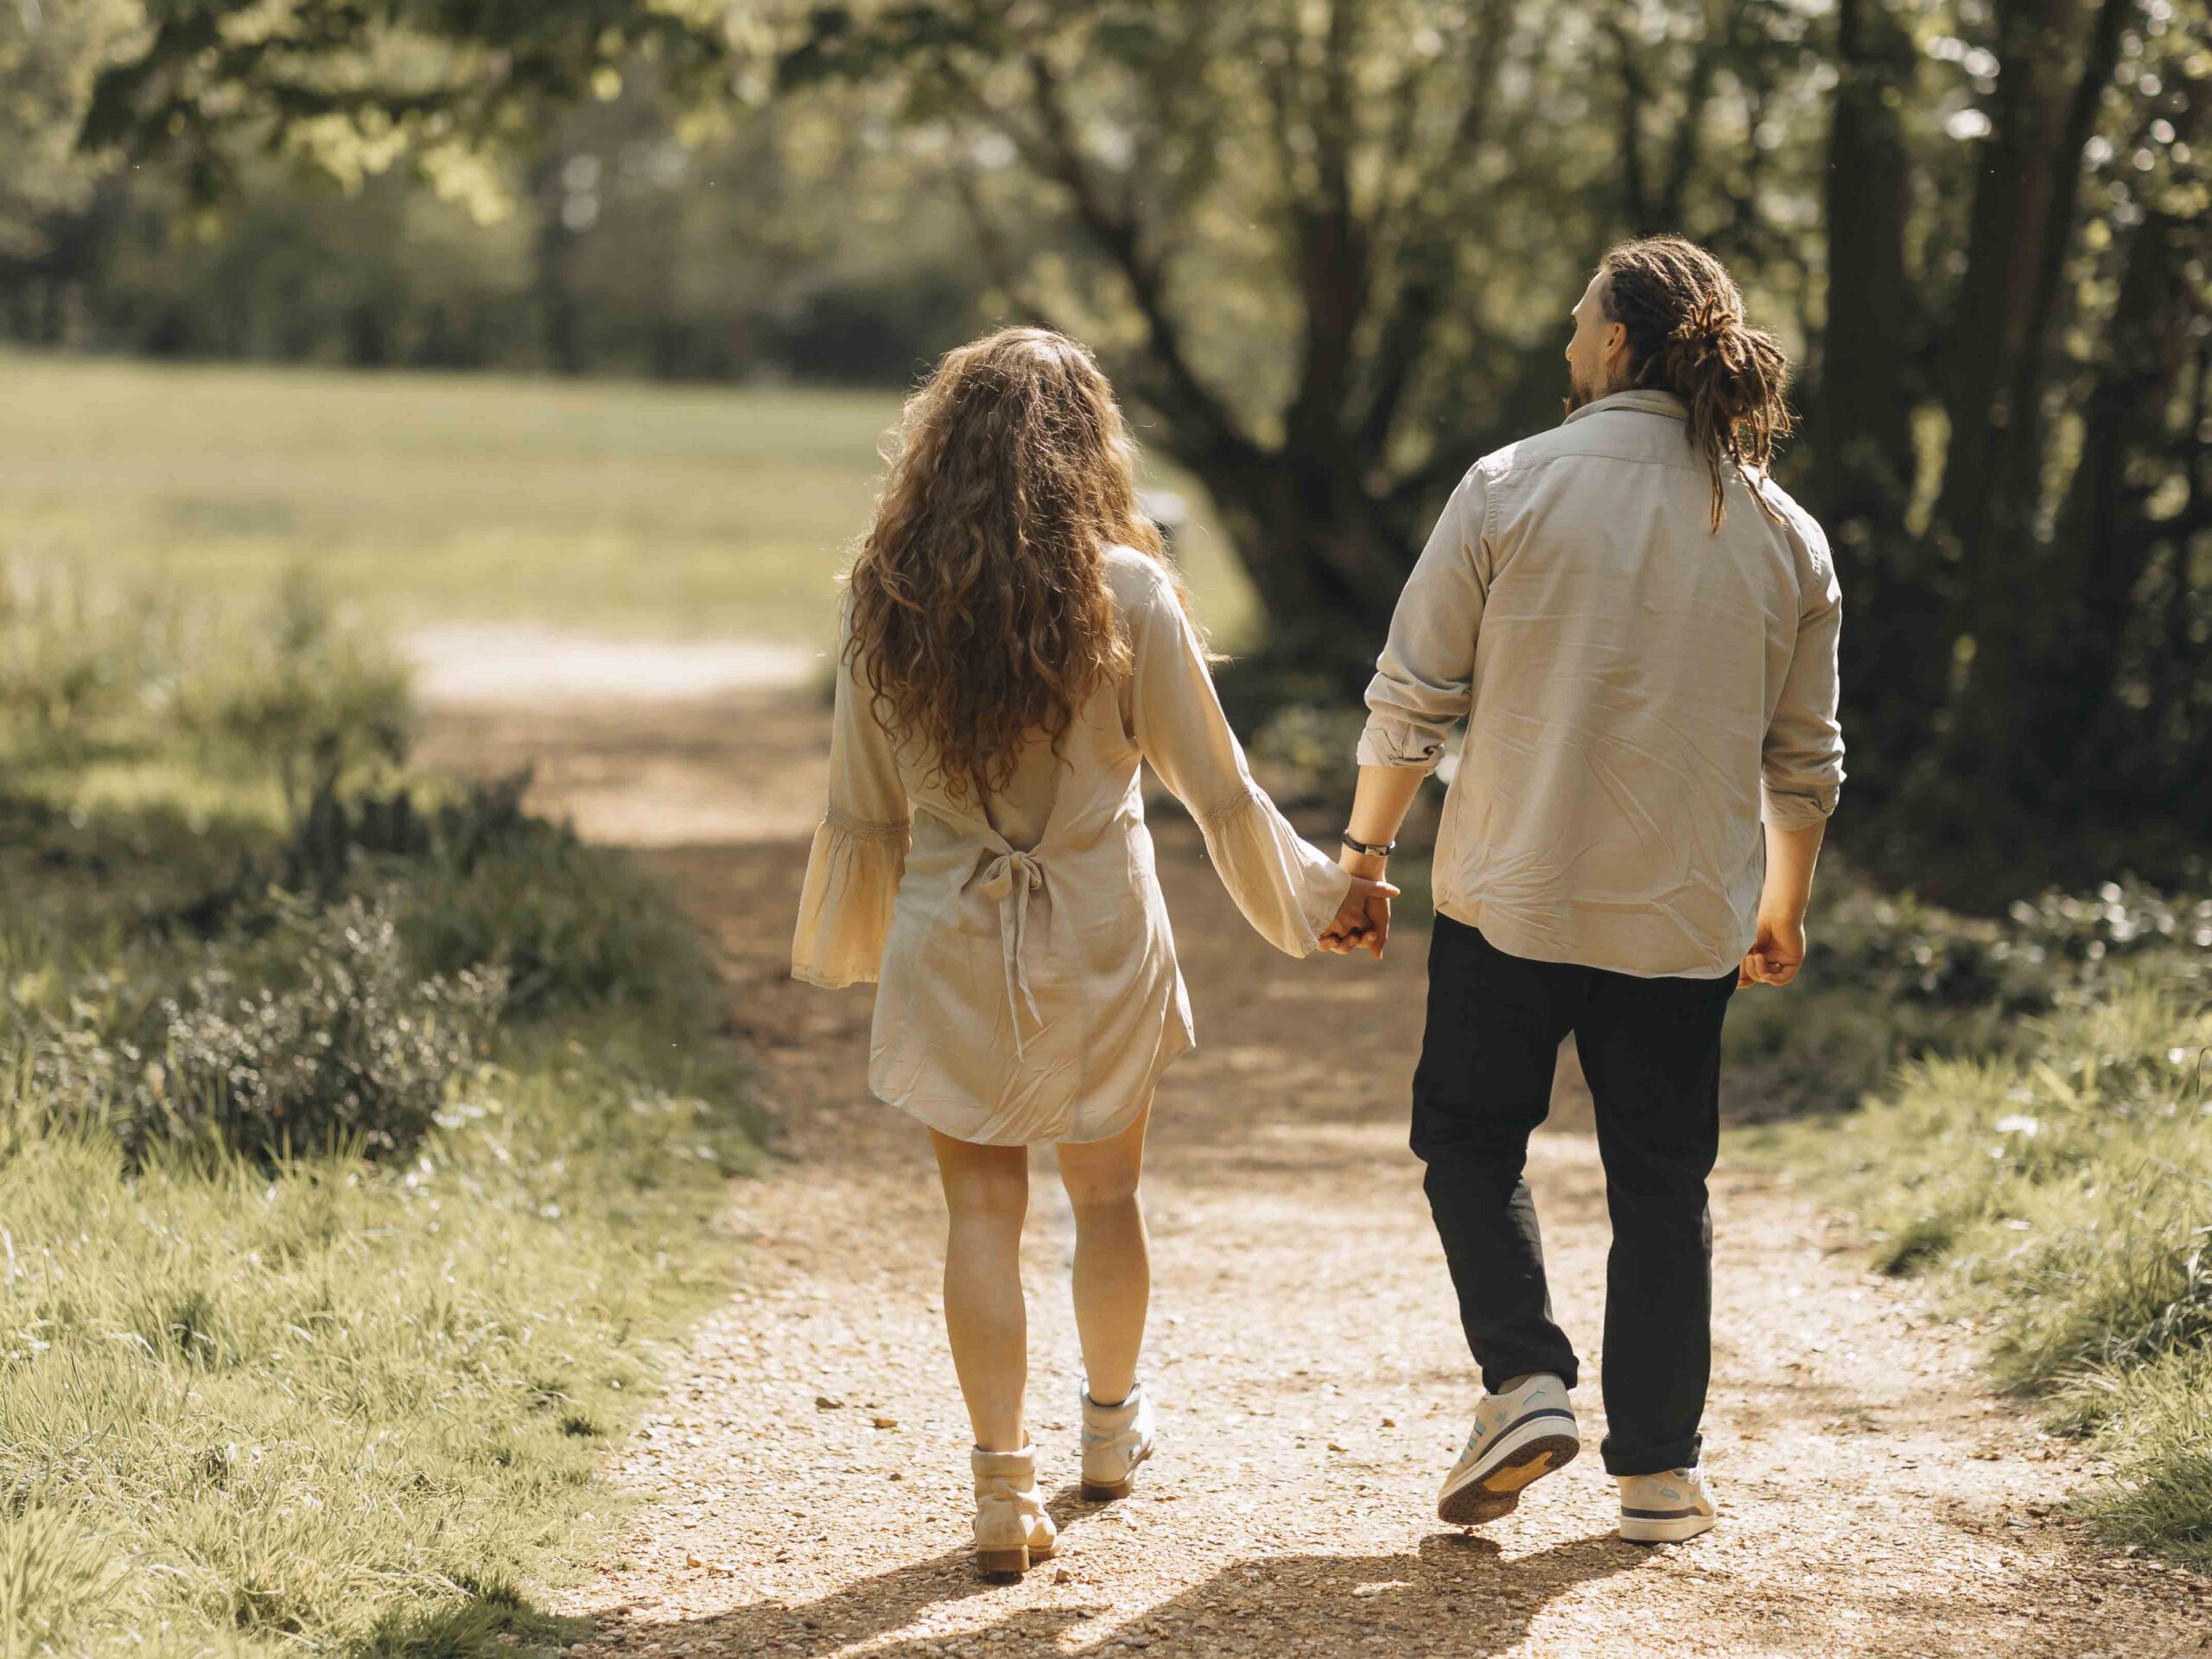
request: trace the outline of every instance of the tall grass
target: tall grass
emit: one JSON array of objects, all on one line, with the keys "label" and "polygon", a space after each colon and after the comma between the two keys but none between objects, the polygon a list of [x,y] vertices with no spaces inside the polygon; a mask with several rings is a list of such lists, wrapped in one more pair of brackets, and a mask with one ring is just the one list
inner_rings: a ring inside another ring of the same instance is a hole
[{"label": "tall grass", "polygon": [[535,1591],[588,1549],[620,1504],[598,1472],[652,1382],[660,1344],[729,1271],[708,1224],[750,1151],[736,1061],[714,1039],[711,964],[664,892],[625,862],[521,811],[518,790],[457,791],[405,773],[405,688],[369,641],[296,588],[243,640],[182,607],[43,577],[11,584],[0,626],[22,650],[0,686],[0,1659],[35,1653],[474,1653],[563,1634],[531,1610]]},{"label": "tall grass", "polygon": [[550,1053],[516,1067],[486,1067],[454,1095],[442,1127],[404,1168],[338,1155],[268,1166],[209,1147],[162,1151],[129,1173],[111,1138],[44,1113],[11,1134],[0,1171],[0,1605],[11,1639],[99,1651],[144,1645],[181,1653],[228,1638],[335,1653],[404,1621],[443,1618],[499,1588],[536,1585],[608,1520],[620,1501],[596,1479],[601,1450],[624,1430],[653,1373],[657,1339],[725,1276],[704,1229],[741,1144],[709,1106],[613,1077],[578,1057]]},{"label": "tall grass", "polygon": [[1851,1116],[1791,1128],[1780,1137],[1783,1149],[1817,1169],[1871,1229],[1878,1264],[1891,1273],[1939,1273],[1988,1334],[1992,1369],[2003,1387],[2044,1400],[2056,1427],[2089,1437],[2113,1471],[2084,1501],[2096,1525],[2113,1539],[2157,1543],[2202,1565],[2212,1565],[2212,1005],[2197,982],[2148,967],[2119,975],[2082,1005],[2025,1024],[2018,1043],[1991,1057],[1927,1058],[1906,1065],[1885,1098]]}]

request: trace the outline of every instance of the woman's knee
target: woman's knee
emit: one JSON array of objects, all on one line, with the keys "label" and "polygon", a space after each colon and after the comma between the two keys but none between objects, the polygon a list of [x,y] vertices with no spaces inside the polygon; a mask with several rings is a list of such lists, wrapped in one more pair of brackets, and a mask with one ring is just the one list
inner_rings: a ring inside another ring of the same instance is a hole
[{"label": "woman's knee", "polygon": [[1062,1168],[1062,1180],[1071,1205],[1078,1213],[1087,1211],[1135,1205],[1138,1201],[1141,1173],[1140,1166],[1116,1162]]},{"label": "woman's knee", "polygon": [[969,1146],[963,1142],[939,1146],[940,1174],[947,1206],[954,1219],[1001,1222],[1019,1225],[1026,1215],[1028,1195],[1028,1172],[1026,1148]]}]

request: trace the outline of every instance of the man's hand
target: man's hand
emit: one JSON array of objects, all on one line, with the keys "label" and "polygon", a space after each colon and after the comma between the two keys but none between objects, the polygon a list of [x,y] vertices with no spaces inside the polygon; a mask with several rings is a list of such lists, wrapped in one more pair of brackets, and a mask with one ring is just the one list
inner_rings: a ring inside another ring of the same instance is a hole
[{"label": "man's hand", "polygon": [[1382,879],[1353,875],[1351,887],[1338,913],[1317,938],[1320,949],[1345,955],[1364,945],[1376,960],[1382,957],[1389,930],[1389,900],[1401,891]]},{"label": "man's hand", "polygon": [[1789,914],[1770,917],[1762,912],[1758,919],[1756,940],[1739,967],[1738,988],[1759,984],[1784,987],[1795,979],[1804,960],[1807,947],[1802,914]]}]

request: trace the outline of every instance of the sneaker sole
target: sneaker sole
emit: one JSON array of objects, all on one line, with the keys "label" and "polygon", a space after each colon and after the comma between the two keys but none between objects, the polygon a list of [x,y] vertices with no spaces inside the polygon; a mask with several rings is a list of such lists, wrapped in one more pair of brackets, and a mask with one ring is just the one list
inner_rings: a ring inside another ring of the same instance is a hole
[{"label": "sneaker sole", "polygon": [[1718,1516],[1690,1511],[1634,1513],[1624,1512],[1618,1533],[1623,1541],[1634,1543],[1652,1544],[1685,1541],[1714,1528]]},{"label": "sneaker sole", "polygon": [[1516,1509],[1521,1491],[1540,1478],[1570,1463],[1581,1448],[1578,1437],[1560,1433],[1540,1433],[1510,1448],[1496,1463],[1465,1478],[1460,1485],[1450,1486],[1440,1496],[1437,1512],[1440,1520],[1453,1525],[1478,1525],[1501,1517]]}]

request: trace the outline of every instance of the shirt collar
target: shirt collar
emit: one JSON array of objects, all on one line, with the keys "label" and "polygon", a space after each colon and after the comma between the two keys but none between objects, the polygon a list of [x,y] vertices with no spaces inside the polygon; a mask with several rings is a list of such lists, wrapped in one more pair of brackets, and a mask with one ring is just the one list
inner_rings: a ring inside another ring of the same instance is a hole
[{"label": "shirt collar", "polygon": [[1651,414],[1683,421],[1688,416],[1686,403],[1675,393],[1662,390],[1633,389],[1615,392],[1595,400],[1567,415],[1562,424],[1570,423],[1601,411],[1630,410]]}]

